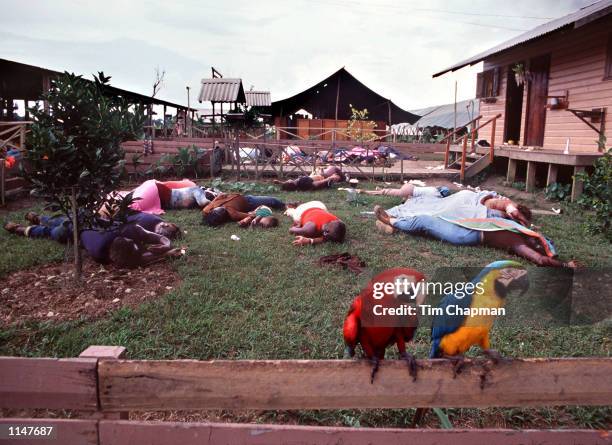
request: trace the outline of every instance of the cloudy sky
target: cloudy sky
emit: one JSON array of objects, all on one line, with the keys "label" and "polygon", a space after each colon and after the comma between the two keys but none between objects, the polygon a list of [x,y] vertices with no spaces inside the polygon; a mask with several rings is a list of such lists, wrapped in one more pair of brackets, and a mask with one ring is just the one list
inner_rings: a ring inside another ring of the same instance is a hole
[{"label": "cloudy sky", "polygon": [[430,78],[433,73],[546,21],[573,11],[594,1],[584,0],[515,0],[511,1],[457,0],[402,1],[384,0],[254,0],[133,1],[128,0],[78,1],[74,0],[30,1],[0,0],[0,57],[58,70],[67,70],[88,75],[101,70],[113,77],[112,82],[116,86],[150,95],[156,66],[166,71],[165,83],[158,97],[186,105],[186,85],[192,87],[192,102],[202,77],[210,77],[210,67],[214,66],[226,77],[241,77],[246,88],[271,90],[273,101],[290,96],[317,82],[343,66],[374,90],[406,109],[415,109],[453,101],[454,81],[458,81],[459,100],[474,97],[476,66],[436,79]]}]

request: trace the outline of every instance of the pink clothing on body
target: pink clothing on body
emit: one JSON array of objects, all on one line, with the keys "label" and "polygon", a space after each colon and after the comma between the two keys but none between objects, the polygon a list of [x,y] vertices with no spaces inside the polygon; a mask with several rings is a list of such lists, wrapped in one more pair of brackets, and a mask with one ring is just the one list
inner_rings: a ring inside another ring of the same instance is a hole
[{"label": "pink clothing on body", "polygon": [[[164,210],[162,209],[157,186],[155,180],[147,180],[133,190],[133,199],[135,200],[130,206],[133,210],[158,215],[163,214]],[[137,198],[141,199],[136,200]]]}]

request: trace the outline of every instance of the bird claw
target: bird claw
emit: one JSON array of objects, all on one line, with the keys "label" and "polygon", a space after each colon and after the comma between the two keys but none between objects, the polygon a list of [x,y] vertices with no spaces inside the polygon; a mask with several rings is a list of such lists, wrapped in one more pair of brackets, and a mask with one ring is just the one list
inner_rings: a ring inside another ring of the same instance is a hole
[{"label": "bird claw", "polygon": [[372,365],[373,365],[371,373],[371,384],[373,384],[374,380],[375,377],[379,369],[380,364],[380,360],[378,358],[374,357],[375,358],[371,359]]},{"label": "bird claw", "polygon": [[401,354],[401,357],[405,360],[407,364],[409,369],[409,373],[412,378],[413,382],[416,381],[418,372],[418,365],[414,355],[405,352]]},{"label": "bird claw", "polygon": [[482,351],[493,363],[493,364],[497,365],[501,363],[503,363],[507,364],[513,361],[513,359],[509,357],[505,357],[501,355],[498,351],[490,349],[486,349]]},{"label": "bird claw", "polygon": [[465,360],[464,356],[460,355],[462,356],[444,356],[444,359],[445,358],[453,363],[453,378],[456,378],[458,374],[462,372],[463,368],[465,365]]}]

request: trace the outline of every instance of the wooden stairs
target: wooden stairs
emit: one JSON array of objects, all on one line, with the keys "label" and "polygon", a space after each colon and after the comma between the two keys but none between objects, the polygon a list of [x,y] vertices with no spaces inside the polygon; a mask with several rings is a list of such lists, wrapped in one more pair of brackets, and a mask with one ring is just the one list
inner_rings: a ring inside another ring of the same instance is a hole
[{"label": "wooden stairs", "polygon": [[[468,179],[475,176],[491,165],[491,159],[489,154],[482,155],[475,152],[471,152],[473,153],[466,154],[466,160],[464,164],[463,179]],[[447,168],[461,171],[462,164],[460,156],[459,158],[450,164]]]},{"label": "wooden stairs", "polygon": [[[450,133],[441,141],[446,141],[446,149],[444,167],[450,169],[458,169],[460,182],[470,178],[481,172],[487,167],[492,164],[494,157],[496,122],[502,115],[498,114],[482,124],[478,125],[482,115],[478,116],[465,126]],[[481,129],[491,123],[490,149],[488,154],[482,155],[476,152],[476,138],[478,133]],[[458,133],[469,126],[470,128],[469,132],[461,137],[461,150],[456,149],[452,152],[460,152],[460,156],[451,161],[451,143]],[[471,139],[471,146],[469,154],[468,152],[468,140]]]}]

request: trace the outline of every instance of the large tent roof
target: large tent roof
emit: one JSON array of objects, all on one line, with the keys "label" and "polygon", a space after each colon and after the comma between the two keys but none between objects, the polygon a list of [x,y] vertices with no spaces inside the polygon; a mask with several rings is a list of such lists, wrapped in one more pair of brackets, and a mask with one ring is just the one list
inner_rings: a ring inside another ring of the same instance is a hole
[{"label": "large tent roof", "polygon": [[369,119],[387,122],[393,124],[405,122],[413,123],[420,117],[397,106],[390,100],[378,94],[357,79],[343,67],[333,74],[309,88],[295,95],[283,100],[272,102],[272,116],[288,116],[302,109],[306,110],[316,118],[321,119],[336,119],[336,103],[338,103],[338,119],[347,120],[351,118],[351,107],[359,109],[367,109],[369,113]]}]

